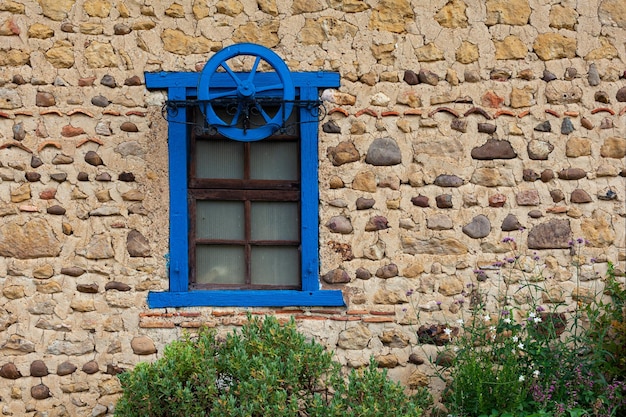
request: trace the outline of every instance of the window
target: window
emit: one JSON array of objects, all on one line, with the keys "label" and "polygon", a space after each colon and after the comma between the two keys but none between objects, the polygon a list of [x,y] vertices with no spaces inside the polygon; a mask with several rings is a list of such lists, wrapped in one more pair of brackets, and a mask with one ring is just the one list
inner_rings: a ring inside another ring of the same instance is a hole
[{"label": "window", "polygon": [[[225,136],[193,127],[202,123],[205,112],[198,100],[199,73],[162,73],[145,73],[147,87],[153,89],[168,89],[168,102],[177,104],[176,110],[168,113],[168,132],[170,203],[169,291],[149,293],[148,302],[150,308],[196,306],[344,306],[341,290],[320,290],[318,250],[318,214],[317,137],[319,122],[317,114],[306,103],[314,103],[318,98],[320,88],[337,87],[339,83],[338,73],[290,73],[295,89],[295,104],[288,123],[295,129],[280,131],[265,139],[251,141],[239,140],[236,128]],[[216,88],[229,83],[229,74],[218,74]],[[268,110],[260,117],[272,118],[273,114]]]}]

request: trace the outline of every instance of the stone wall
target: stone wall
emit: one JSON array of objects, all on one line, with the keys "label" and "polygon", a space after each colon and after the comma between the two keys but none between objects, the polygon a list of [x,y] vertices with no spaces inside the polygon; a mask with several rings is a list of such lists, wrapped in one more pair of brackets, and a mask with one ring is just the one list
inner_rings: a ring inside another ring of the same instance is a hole
[{"label": "stone wall", "polygon": [[[320,279],[324,287],[344,290],[346,308],[254,309],[282,317],[296,316],[301,329],[334,350],[338,360],[350,367],[362,366],[372,354],[396,378],[413,386],[428,383],[426,356],[436,354],[434,345],[417,346],[416,328],[448,322],[467,312],[472,285],[480,282],[481,290],[497,297],[505,281],[511,285],[541,267],[545,274],[543,303],[564,303],[564,308],[591,293],[600,292],[607,261],[613,261],[622,276],[626,260],[626,11],[626,0],[565,1],[535,0],[365,0],[198,0],[181,2],[130,0],[0,0],[0,366],[0,408],[3,416],[96,416],[112,414],[120,389],[115,375],[141,361],[156,359],[165,345],[186,330],[208,325],[226,331],[246,320],[243,309],[211,308],[149,310],[146,303],[147,290],[167,290],[168,217],[167,124],[161,116],[164,93],[145,89],[144,71],[199,71],[214,51],[236,42],[256,42],[271,48],[283,57],[293,71],[333,70],[341,73],[341,88],[322,92],[328,114],[320,124]],[[577,269],[571,268],[570,241],[579,237],[587,241]],[[519,252],[521,269],[503,270],[501,264]],[[526,299],[520,295],[511,301],[524,308]]]}]

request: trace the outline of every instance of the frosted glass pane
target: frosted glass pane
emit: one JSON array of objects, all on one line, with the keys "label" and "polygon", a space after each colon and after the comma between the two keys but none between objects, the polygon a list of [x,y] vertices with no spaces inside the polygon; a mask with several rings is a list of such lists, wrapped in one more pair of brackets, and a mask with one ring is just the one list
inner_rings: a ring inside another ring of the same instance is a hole
[{"label": "frosted glass pane", "polygon": [[251,232],[252,240],[282,240],[299,241],[299,205],[295,202],[253,202],[251,206]]},{"label": "frosted glass pane", "polygon": [[237,201],[196,201],[196,237],[199,239],[211,239],[242,240],[245,236],[245,226],[244,203]]},{"label": "frosted glass pane", "polygon": [[250,159],[251,179],[257,179],[280,180],[298,180],[299,176],[298,145],[295,141],[286,142],[270,141],[260,141],[251,143]]},{"label": "frosted glass pane", "polygon": [[198,140],[196,143],[196,177],[201,178],[224,179],[242,179],[244,176],[244,147],[243,143],[229,140]]},{"label": "frosted glass pane", "polygon": [[241,285],[245,284],[245,255],[243,247],[235,246],[205,246],[196,246],[196,283],[201,284],[236,284]]},{"label": "frosted glass pane", "polygon": [[300,286],[300,261],[299,250],[294,247],[252,247],[252,276],[253,284],[264,285]]}]

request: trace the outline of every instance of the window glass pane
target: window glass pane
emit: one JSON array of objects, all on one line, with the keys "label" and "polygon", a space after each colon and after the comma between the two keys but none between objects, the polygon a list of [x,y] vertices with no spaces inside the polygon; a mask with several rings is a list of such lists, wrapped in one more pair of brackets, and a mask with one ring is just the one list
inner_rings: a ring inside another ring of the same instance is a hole
[{"label": "window glass pane", "polygon": [[239,246],[200,245],[196,247],[196,283],[201,284],[245,284],[245,259],[244,248]]},{"label": "window glass pane", "polygon": [[295,247],[252,247],[252,274],[253,284],[262,285],[300,286],[300,273],[299,269],[300,261],[299,249]]},{"label": "window glass pane", "polygon": [[251,205],[251,234],[252,240],[276,240],[299,241],[299,227],[300,223],[299,216],[299,206],[297,202],[253,202]]},{"label": "window glass pane", "polygon": [[233,140],[196,140],[196,177],[201,178],[226,179],[243,179],[244,175],[244,144]]},{"label": "window glass pane", "polygon": [[251,143],[250,152],[250,167],[252,179],[283,180],[299,180],[298,170],[299,168],[298,153],[298,143],[294,141],[260,141]]},{"label": "window glass pane", "polygon": [[196,201],[196,237],[199,239],[214,239],[237,240],[243,240],[245,236],[245,228],[244,203],[239,201]]}]

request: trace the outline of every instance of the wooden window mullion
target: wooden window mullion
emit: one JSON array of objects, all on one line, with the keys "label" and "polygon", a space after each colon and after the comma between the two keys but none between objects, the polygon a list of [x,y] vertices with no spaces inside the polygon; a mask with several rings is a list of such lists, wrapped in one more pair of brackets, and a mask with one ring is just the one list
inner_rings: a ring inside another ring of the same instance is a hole
[{"label": "wooden window mullion", "polygon": [[251,274],[251,213],[251,203],[249,199],[244,202],[245,242],[245,263],[246,285],[251,285],[252,281]]}]

